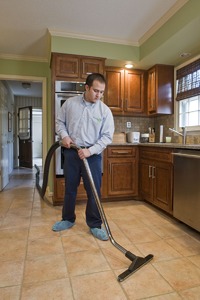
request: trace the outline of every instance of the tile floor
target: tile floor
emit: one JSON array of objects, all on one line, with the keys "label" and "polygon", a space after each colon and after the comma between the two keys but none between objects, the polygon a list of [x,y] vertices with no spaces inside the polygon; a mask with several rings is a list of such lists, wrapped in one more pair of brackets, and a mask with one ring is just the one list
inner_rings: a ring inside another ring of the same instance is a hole
[{"label": "tile floor", "polygon": [[35,186],[35,177],[34,172],[24,170],[15,170],[12,176],[10,183],[0,194],[0,299],[19,300],[39,300],[51,299],[58,300],[99,300],[150,299],[155,300],[200,299],[200,235],[186,226],[175,221],[145,203],[134,201],[104,203],[103,205],[111,230],[112,234],[116,241],[126,249],[139,256],[144,256],[150,253],[154,254],[154,259],[120,284],[117,280],[117,276],[127,268],[131,263],[122,252],[115,248],[109,241],[103,242],[96,239],[90,234],[85,222],[84,212],[85,208],[85,203],[78,203],[76,208],[77,220],[76,225],[68,231],[57,233],[51,231],[51,227],[54,222],[60,219],[61,213],[61,207],[54,207],[41,200]]}]

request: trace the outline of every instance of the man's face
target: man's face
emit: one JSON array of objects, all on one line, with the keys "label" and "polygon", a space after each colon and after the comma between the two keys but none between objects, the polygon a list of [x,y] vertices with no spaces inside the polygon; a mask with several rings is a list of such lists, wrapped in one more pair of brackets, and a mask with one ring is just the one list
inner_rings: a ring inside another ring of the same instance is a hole
[{"label": "man's face", "polygon": [[105,88],[105,84],[103,83],[98,82],[100,81],[95,80],[94,79],[93,84],[90,88],[87,84],[86,87],[85,100],[89,102],[94,103],[98,100],[101,99],[104,93]]}]

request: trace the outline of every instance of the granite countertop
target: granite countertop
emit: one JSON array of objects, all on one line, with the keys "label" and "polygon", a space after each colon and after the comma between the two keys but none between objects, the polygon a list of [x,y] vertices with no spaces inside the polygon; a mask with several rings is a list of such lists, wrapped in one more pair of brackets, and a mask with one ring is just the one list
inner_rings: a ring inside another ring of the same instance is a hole
[{"label": "granite countertop", "polygon": [[121,143],[113,143],[109,146],[137,146],[154,147],[170,148],[177,149],[189,149],[200,150],[200,144],[187,144],[185,145],[177,143],[130,143],[125,142]]}]

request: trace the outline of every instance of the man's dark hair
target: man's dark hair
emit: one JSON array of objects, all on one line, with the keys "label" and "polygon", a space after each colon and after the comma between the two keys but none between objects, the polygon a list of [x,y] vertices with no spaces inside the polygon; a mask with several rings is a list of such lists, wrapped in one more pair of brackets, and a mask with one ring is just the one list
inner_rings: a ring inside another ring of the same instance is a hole
[{"label": "man's dark hair", "polygon": [[93,85],[93,81],[97,80],[98,81],[101,83],[105,83],[106,85],[106,81],[103,75],[99,73],[93,73],[89,75],[88,76],[86,80],[86,83],[84,83],[90,87]]}]

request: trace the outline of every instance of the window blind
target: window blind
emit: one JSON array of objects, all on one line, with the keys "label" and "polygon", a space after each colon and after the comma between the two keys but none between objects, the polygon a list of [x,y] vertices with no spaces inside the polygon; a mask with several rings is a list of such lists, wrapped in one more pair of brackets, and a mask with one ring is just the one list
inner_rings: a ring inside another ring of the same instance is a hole
[{"label": "window blind", "polygon": [[197,60],[184,67],[176,71],[176,77],[178,82],[177,91],[177,95],[176,100],[178,101],[189,98],[195,96],[200,95],[200,59]]}]

